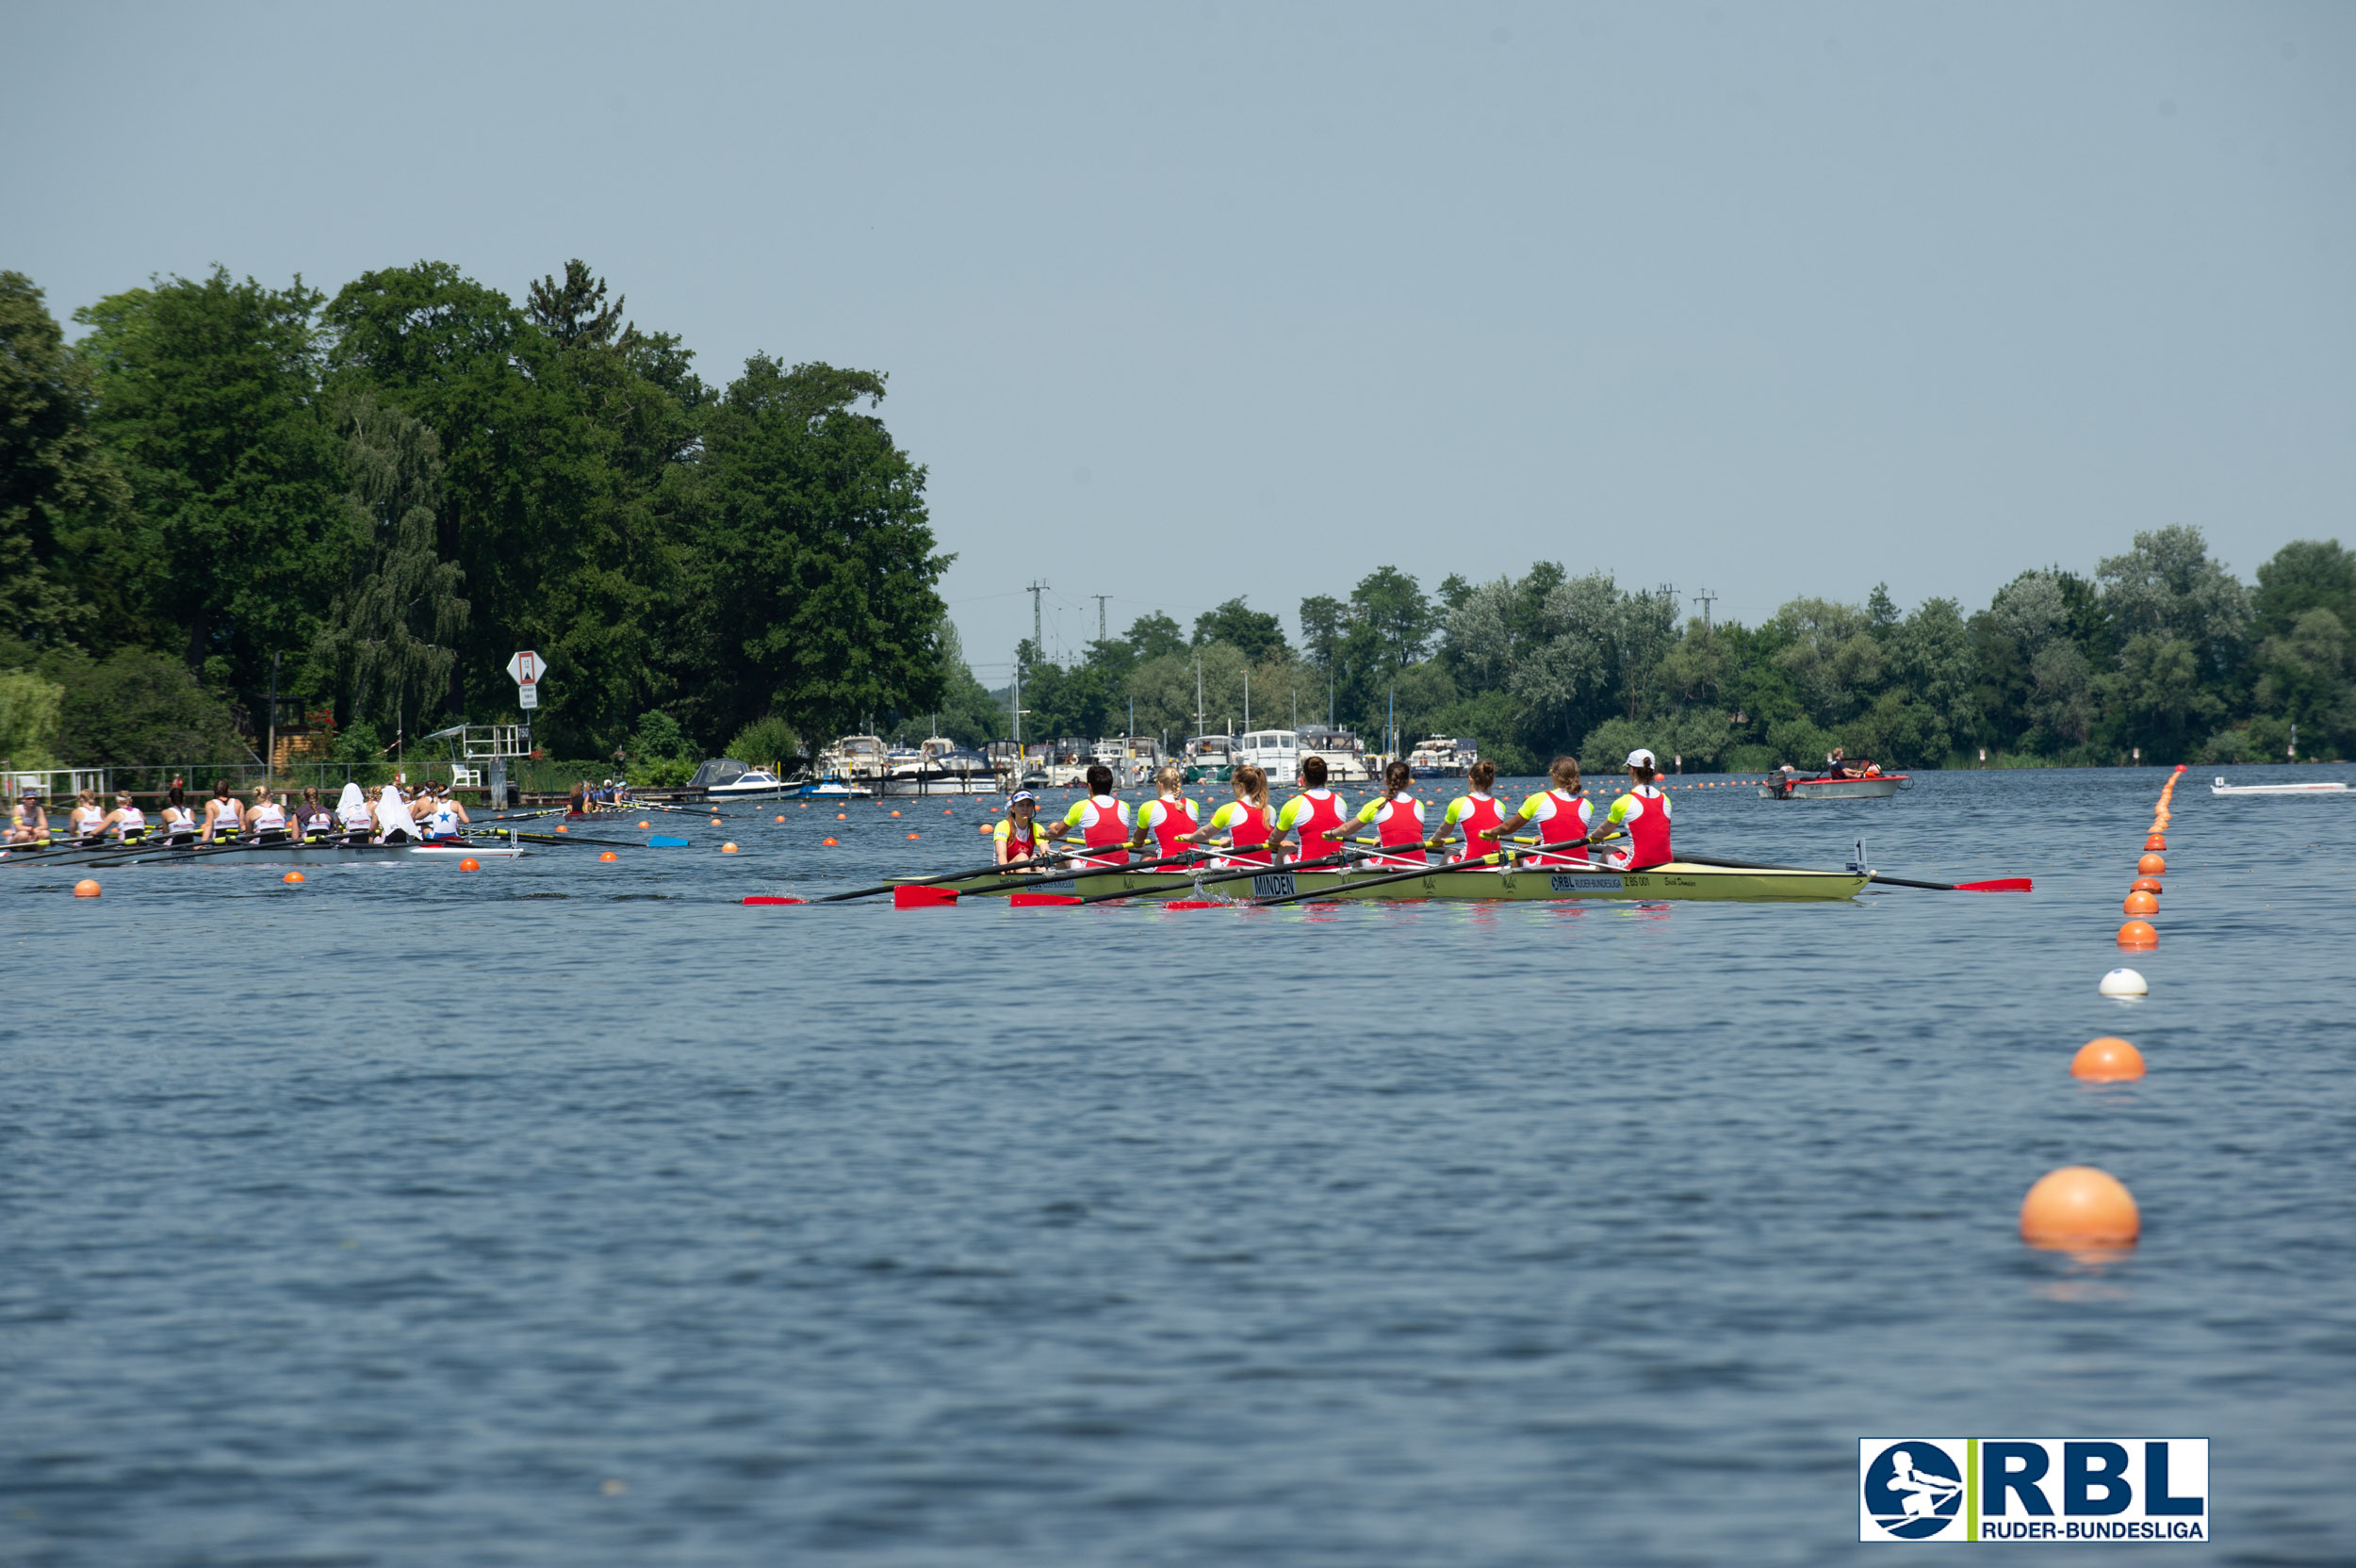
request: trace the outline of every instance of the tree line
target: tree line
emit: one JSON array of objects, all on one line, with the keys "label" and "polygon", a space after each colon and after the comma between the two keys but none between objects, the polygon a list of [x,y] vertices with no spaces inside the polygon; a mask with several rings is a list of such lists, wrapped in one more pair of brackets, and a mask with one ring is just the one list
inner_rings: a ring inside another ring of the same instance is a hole
[{"label": "tree line", "polygon": [[2146,531],[2086,578],[2056,568],[2022,572],[1976,612],[1935,597],[1903,613],[1879,588],[1861,605],[1797,598],[1756,627],[1685,614],[1674,595],[1545,562],[1487,583],[1448,576],[1432,592],[1393,565],[1298,605],[1297,633],[1238,596],[1182,625],[1159,612],[1059,662],[1027,642],[1017,652],[1021,697],[975,679],[944,611],[923,468],[881,422],[884,374],[753,355],[725,386],[704,383],[677,335],[641,330],[591,269],[576,259],[513,300],[438,261],[367,273],[334,293],[231,277],[158,278],[77,311],[71,342],[30,278],[0,271],[0,754],[19,766],[205,761],[245,756],[270,722],[309,721],[352,762],[450,724],[519,718],[507,655],[536,647],[549,663],[534,736],[555,757],[628,756],[639,778],[679,777],[703,754],[777,760],[867,727],[906,737],[937,727],[971,745],[1008,736],[1020,705],[1025,737],[1151,733],[1336,721],[1365,733],[1469,735],[1515,773],[1567,751],[1598,767],[1641,743],[1698,768],[1813,763],[1835,743],[1900,766],[2145,761],[2271,760],[2356,752],[2356,560],[2334,541],[2291,543],[2241,582],[2186,526]]},{"label": "tree line", "polygon": [[226,760],[255,746],[271,715],[332,732],[337,755],[357,761],[455,722],[515,721],[518,694],[502,671],[513,650],[535,647],[548,663],[534,738],[552,756],[683,759],[742,742],[779,757],[867,721],[939,702],[955,650],[936,586],[944,568],[925,511],[925,475],[879,419],[885,375],[754,355],[725,386],[704,383],[677,335],[641,330],[588,267],[576,259],[515,301],[440,261],[367,273],[329,297],[297,278],[280,288],[228,274],[156,279],[75,312],[85,335],[70,342],[30,278],[0,271],[0,745],[17,765]]},{"label": "tree line", "polygon": [[[1428,595],[1414,577],[1387,565],[1365,577],[1347,596],[1303,599],[1296,646],[1276,617],[1236,598],[1197,617],[1190,636],[1159,612],[1059,665],[1026,642],[1019,652],[1026,736],[1093,735],[1124,729],[1176,737],[1194,731],[1199,671],[1203,720],[1211,730],[1337,721],[1371,737],[1395,721],[1403,747],[1427,732],[1472,737],[1509,772],[1538,773],[1552,755],[1576,754],[1590,770],[1612,766],[1637,744],[1693,767],[1750,771],[1819,762],[1833,745],[1900,766],[2037,765],[2283,760],[2296,734],[2300,758],[2330,760],[2356,752],[2356,558],[2333,540],[2287,544],[2246,585],[2212,557],[2199,530],[2177,525],[2141,533],[2086,578],[2054,567],[2022,572],[1976,612],[1937,596],[1903,613],[1880,586],[1860,605],[1800,597],[1757,627],[1684,614],[1669,590],[1622,588],[1604,573],[1574,577],[1558,562],[1481,584],[1451,575]],[[993,736],[1006,731],[1012,693],[964,693],[958,719]]]}]

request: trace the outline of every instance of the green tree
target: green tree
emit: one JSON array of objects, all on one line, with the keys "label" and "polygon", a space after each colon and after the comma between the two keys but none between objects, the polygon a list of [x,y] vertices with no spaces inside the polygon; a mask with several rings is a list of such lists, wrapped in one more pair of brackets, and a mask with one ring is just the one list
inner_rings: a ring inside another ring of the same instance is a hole
[{"label": "green tree", "polygon": [[443,466],[439,439],[421,422],[361,391],[349,397],[336,419],[345,435],[344,466],[351,484],[345,498],[349,580],[335,598],[314,645],[313,659],[333,677],[350,717],[390,720],[394,733],[416,730],[445,697],[470,606],[460,595],[461,570],[437,552],[437,522]]},{"label": "green tree", "polygon": [[[0,270],[0,632],[43,647],[88,642],[103,629],[87,586],[121,572],[121,551],[111,549],[128,509],[129,490],[90,433],[93,381],[87,363],[70,351],[38,287],[22,272]],[[122,584],[108,584],[120,605]]]},{"label": "green tree", "polygon": [[882,375],[813,364],[793,368],[758,354],[708,414],[690,625],[695,649],[691,677],[725,733],[763,711],[785,716],[813,747],[871,716],[932,709],[946,686],[938,640],[945,611],[935,587],[950,558],[936,554],[924,499],[924,471],[895,444],[881,419],[854,406],[879,403],[886,387]]},{"label": "green tree", "polygon": [[2344,627],[2356,627],[2356,554],[2342,547],[2337,540],[2322,541],[2293,541],[2257,569],[2257,589],[2252,597],[2255,634],[2266,638],[2287,634],[2305,613],[2315,609],[2329,610]]},{"label": "green tree", "polygon": [[63,687],[26,669],[0,669],[0,760],[18,768],[37,769],[55,765]]},{"label": "green tree", "polygon": [[1177,622],[1167,614],[1159,612],[1152,612],[1136,619],[1122,636],[1134,663],[1183,653],[1188,645]]},{"label": "green tree", "polygon": [[313,641],[334,572],[340,503],[334,441],[319,413],[321,336],[315,318],[322,297],[297,278],[281,290],[216,269],[203,280],[174,278],[104,299],[75,314],[92,331],[80,348],[97,372],[94,430],[122,461],[146,534],[148,603],[153,617],[179,630],[187,663],[221,690],[255,694],[265,683],[273,653],[304,649]]},{"label": "green tree", "polygon": [[1192,643],[1197,646],[1215,641],[1227,641],[1253,662],[1290,651],[1277,615],[1250,610],[1244,598],[1238,596],[1196,617]]},{"label": "green tree", "polygon": [[142,649],[123,649],[102,662],[73,654],[49,661],[42,671],[61,684],[57,750],[65,761],[77,766],[99,767],[229,761],[249,755],[237,742],[227,706],[200,687],[184,663],[172,657]]}]

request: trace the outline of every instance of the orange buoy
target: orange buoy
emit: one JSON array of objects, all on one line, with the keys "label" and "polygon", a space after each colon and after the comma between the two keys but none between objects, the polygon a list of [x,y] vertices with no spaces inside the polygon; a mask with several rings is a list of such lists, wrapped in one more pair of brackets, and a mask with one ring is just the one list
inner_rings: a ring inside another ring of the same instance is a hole
[{"label": "orange buoy", "polygon": [[733,841],[725,842],[721,847],[722,853],[728,854],[740,853],[738,847]]},{"label": "orange buoy", "polygon": [[101,886],[95,879],[84,878],[76,882],[73,889],[73,895],[77,898],[96,898],[101,896]]},{"label": "orange buoy", "polygon": [[2164,852],[2167,846],[2164,835],[2157,832],[2148,835],[2143,846],[2146,851],[2155,853]]},{"label": "orange buoy", "polygon": [[989,825],[983,825],[977,829],[980,834],[986,836],[992,834],[993,828]]},{"label": "orange buoy", "polygon": [[2132,890],[2158,894],[2164,890],[2158,878],[2147,876],[2138,876],[2131,886]]},{"label": "orange buoy", "polygon": [[283,883],[290,885],[305,883],[306,879],[303,874],[299,871],[288,871],[282,878]]},{"label": "orange buoy", "polygon": [[823,846],[838,846],[838,841],[833,838],[829,837],[822,840]]},{"label": "orange buoy", "polygon": [[2155,948],[2158,944],[2158,933],[2149,923],[2140,919],[2130,919],[2119,928],[2116,943],[2122,948]]},{"label": "orange buoy", "polygon": [[618,861],[618,856],[614,851],[607,850],[601,852],[597,858],[602,862]]},{"label": "orange buoy", "polygon": [[641,830],[649,829],[651,825],[650,821],[646,820],[642,820],[637,825]]},{"label": "orange buoy", "polygon": [[837,813],[837,820],[847,820],[847,813],[842,812]]},{"label": "orange buoy", "polygon": [[2154,852],[2147,852],[2139,858],[2135,867],[2140,874],[2156,877],[2165,874],[2167,868],[2167,863],[2163,856]]},{"label": "orange buoy", "polygon": [[911,831],[906,837],[911,841],[920,839],[920,833]]},{"label": "orange buoy", "polygon": [[943,808],[942,815],[954,815],[954,808]]},{"label": "orange buoy", "polygon": [[722,819],[718,817],[714,817],[711,819],[710,825],[722,825]]},{"label": "orange buoy", "polygon": [[786,820],[781,814],[777,814],[774,820],[777,824],[781,824]]},{"label": "orange buoy", "polygon": [[2020,1229],[2024,1240],[2035,1246],[2069,1248],[2129,1246],[2139,1237],[2141,1217],[2131,1193],[2114,1176],[2092,1167],[2075,1166],[2055,1169],[2038,1180],[2026,1195],[2021,1211]]},{"label": "orange buoy", "polygon": [[468,857],[461,859],[458,869],[464,872],[472,872],[480,869],[480,862],[474,858]]},{"label": "orange buoy", "polygon": [[808,809],[809,808],[808,803],[803,803],[797,808],[801,809]]},{"label": "orange buoy", "polygon": [[895,808],[891,811],[890,815],[895,818],[900,816],[902,812]]},{"label": "orange buoy", "polygon": [[2089,1041],[2077,1052],[2070,1068],[2073,1076],[2096,1082],[2128,1081],[2141,1078],[2146,1070],[2143,1056],[2131,1042],[2113,1037],[2103,1037]]},{"label": "orange buoy", "polygon": [[2142,917],[2156,914],[2159,901],[2149,891],[2134,890],[2129,893],[2122,903],[2123,912],[2131,916]]},{"label": "orange buoy", "polygon": [[564,825],[559,825],[555,827],[554,831],[560,834],[568,832],[568,827]]}]

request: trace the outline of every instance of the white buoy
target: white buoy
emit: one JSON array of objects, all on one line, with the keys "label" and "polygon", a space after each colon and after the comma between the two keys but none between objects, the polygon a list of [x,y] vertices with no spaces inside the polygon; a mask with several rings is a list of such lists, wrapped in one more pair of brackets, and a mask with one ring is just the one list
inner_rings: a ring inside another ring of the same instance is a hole
[{"label": "white buoy", "polygon": [[2099,989],[2102,995],[2112,997],[2125,997],[2143,996],[2149,992],[2146,979],[2136,970],[2119,967],[2108,972],[2101,980]]}]

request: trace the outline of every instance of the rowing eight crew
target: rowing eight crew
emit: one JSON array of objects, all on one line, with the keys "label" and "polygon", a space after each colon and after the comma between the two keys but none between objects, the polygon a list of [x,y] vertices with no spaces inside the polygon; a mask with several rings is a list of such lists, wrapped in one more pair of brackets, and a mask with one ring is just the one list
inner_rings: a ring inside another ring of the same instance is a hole
[{"label": "rowing eight crew", "polygon": [[[1157,797],[1133,812],[1113,792],[1110,768],[1092,765],[1087,776],[1088,795],[1053,825],[1039,824],[1037,795],[1023,790],[1009,797],[1007,816],[994,828],[995,864],[1022,865],[1044,856],[1050,843],[1077,835],[1082,852],[1069,861],[1074,868],[1126,865],[1131,852],[1152,851],[1151,858],[1171,859],[1224,832],[1227,840],[1208,864],[1216,870],[1331,859],[1355,829],[1371,826],[1380,848],[1364,862],[1378,869],[1427,866],[1427,850],[1440,847],[1450,865],[1492,860],[1509,836],[1534,825],[1540,848],[1517,859],[1525,867],[1592,866],[1590,844],[1607,837],[1625,837],[1625,846],[1607,853],[1606,861],[1614,870],[1643,870],[1672,859],[1669,798],[1657,785],[1659,771],[1654,753],[1640,747],[1626,758],[1632,785],[1612,802],[1598,824],[1575,758],[1558,757],[1549,769],[1549,787],[1529,796],[1510,818],[1494,793],[1495,764],[1478,760],[1468,772],[1469,792],[1449,802],[1435,835],[1427,839],[1426,808],[1412,792],[1413,773],[1402,760],[1385,766],[1383,794],[1351,815],[1328,785],[1326,761],[1314,754],[1301,761],[1298,793],[1280,809],[1271,807],[1265,770],[1239,764],[1231,777],[1235,798],[1203,822],[1196,804],[1183,795],[1183,771],[1167,765],[1156,774]],[[1286,838],[1298,847],[1284,858]]]},{"label": "rowing eight crew", "polygon": [[[88,845],[154,841],[193,845],[231,841],[278,843],[292,841],[354,843],[396,843],[457,839],[470,818],[444,785],[429,782],[406,797],[396,785],[385,785],[373,805],[357,783],[347,782],[335,808],[321,805],[318,789],[307,787],[290,815],[283,795],[264,787],[254,791],[251,805],[239,803],[224,779],[203,803],[202,816],[187,803],[182,787],[174,785],[153,829],[128,792],[116,792],[113,810],[101,810],[95,791],[82,790],[67,823],[67,841]],[[48,821],[36,792],[28,791],[12,812],[8,842],[48,842]]]}]

